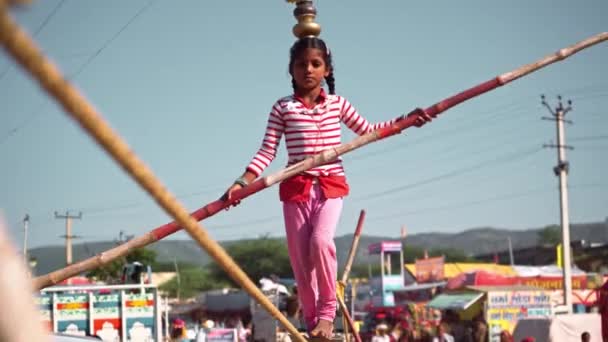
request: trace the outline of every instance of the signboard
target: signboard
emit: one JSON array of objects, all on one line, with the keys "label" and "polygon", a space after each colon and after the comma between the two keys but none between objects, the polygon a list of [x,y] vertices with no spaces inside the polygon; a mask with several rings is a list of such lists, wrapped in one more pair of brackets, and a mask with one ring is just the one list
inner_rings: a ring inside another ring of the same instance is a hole
[{"label": "signboard", "polygon": [[66,334],[86,336],[96,335],[105,341],[151,341],[160,339],[160,327],[159,314],[157,310],[157,295],[155,286],[132,286],[118,285],[96,286],[85,286],[58,287],[45,289],[36,299],[44,324],[49,326],[49,330]]},{"label": "signboard", "polygon": [[113,293],[103,294],[97,294],[93,296],[93,305],[92,314],[94,318],[93,323],[95,335],[102,336],[110,336],[117,337],[122,328],[122,322],[120,312],[121,304],[120,295],[117,291]]},{"label": "signboard", "polygon": [[418,283],[438,282],[444,280],[444,264],[445,260],[443,256],[439,257],[420,259],[416,259],[415,264],[416,272],[415,276]]},{"label": "signboard", "polygon": [[512,333],[518,320],[525,318],[541,318],[551,316],[551,296],[549,291],[491,291],[487,293],[486,312],[486,317],[489,327],[490,342],[500,342],[500,332],[506,330]]},{"label": "signboard", "polygon": [[52,314],[53,309],[52,306],[52,296],[48,294],[46,294],[35,297],[35,303],[38,307],[40,313],[41,313],[43,325],[48,328],[49,332],[53,330]]},{"label": "signboard", "polygon": [[237,329],[231,329],[215,328],[209,330],[206,334],[206,342],[236,342],[238,339]]},{"label": "signboard", "polygon": [[[563,277],[521,277],[521,284],[525,286],[536,287],[542,288],[548,290],[563,290]],[[582,276],[580,277],[572,277],[572,289],[587,289],[587,276]]]},{"label": "signboard", "polygon": [[379,254],[382,252],[400,252],[402,249],[402,243],[399,241],[383,241],[378,243],[370,244],[368,247],[368,253],[371,255],[375,254]]},{"label": "signboard", "polygon": [[89,311],[89,300],[87,294],[57,294],[54,301],[55,310],[54,317],[57,331],[63,333],[75,335],[85,336],[89,330],[88,309]]},{"label": "signboard", "polygon": [[421,288],[417,290],[401,291],[394,292],[394,298],[395,304],[399,306],[411,303],[417,303],[426,302],[430,301],[433,297],[436,290],[432,286],[428,288]]}]

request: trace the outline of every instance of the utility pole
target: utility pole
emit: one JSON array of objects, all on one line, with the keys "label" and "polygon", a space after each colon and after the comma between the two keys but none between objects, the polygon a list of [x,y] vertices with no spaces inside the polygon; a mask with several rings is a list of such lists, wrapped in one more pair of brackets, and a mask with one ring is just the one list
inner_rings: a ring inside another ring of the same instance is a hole
[{"label": "utility pole", "polygon": [[177,261],[175,255],[174,257],[174,268],[176,273],[177,287],[176,294],[178,303],[180,301],[181,279],[180,275]]},{"label": "utility pole", "polygon": [[72,262],[72,239],[78,238],[80,236],[72,235],[72,231],[71,227],[72,223],[72,219],[82,219],[82,214],[80,211],[78,215],[71,215],[68,210],[64,215],[59,215],[56,211],[54,214],[56,219],[65,219],[66,234],[60,237],[65,238],[66,242],[66,265],[69,266]]},{"label": "utility pole", "polygon": [[510,265],[513,266],[514,266],[514,258],[512,246],[512,242],[510,236],[508,238],[508,245],[510,260]]},{"label": "utility pole", "polygon": [[23,238],[23,253],[24,261],[25,265],[29,265],[28,261],[27,250],[28,227],[29,225],[29,216],[30,215],[26,214],[23,220],[24,235]]},{"label": "utility pole", "polygon": [[562,234],[563,280],[564,303],[568,314],[572,314],[572,294],[570,232],[569,221],[569,214],[567,182],[567,177],[569,170],[569,166],[565,152],[567,148],[571,150],[574,148],[565,144],[565,138],[564,123],[572,124],[572,121],[566,120],[565,115],[572,110],[572,103],[569,99],[565,108],[563,105],[561,96],[557,96],[558,104],[553,110],[545,100],[545,96],[541,95],[542,104],[550,111],[552,117],[542,117],[543,120],[550,120],[556,122],[556,126],[557,144],[546,144],[542,147],[557,148],[558,163],[553,169],[555,175],[559,177],[560,201],[560,215]]}]

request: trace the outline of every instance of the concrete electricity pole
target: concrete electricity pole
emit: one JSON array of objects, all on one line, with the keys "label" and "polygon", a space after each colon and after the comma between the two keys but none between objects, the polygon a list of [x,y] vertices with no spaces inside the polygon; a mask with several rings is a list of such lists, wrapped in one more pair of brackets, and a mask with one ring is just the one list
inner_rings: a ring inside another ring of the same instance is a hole
[{"label": "concrete electricity pole", "polygon": [[56,219],[65,219],[66,234],[60,237],[65,238],[66,242],[66,265],[70,265],[72,262],[72,239],[80,237],[73,234],[71,229],[72,219],[82,219],[82,214],[80,211],[78,215],[70,215],[68,211],[66,211],[65,215],[60,215],[56,212],[54,213]]},{"label": "concrete electricity pole", "polygon": [[510,236],[508,238],[508,245],[510,261],[510,265],[513,266],[514,266],[514,257],[513,253],[512,242]]},{"label": "concrete electricity pole", "polygon": [[572,121],[566,120],[565,116],[572,108],[572,101],[568,100],[568,106],[564,107],[562,103],[562,96],[557,96],[558,103],[555,109],[552,109],[545,100],[545,96],[541,95],[542,104],[550,111],[552,117],[542,117],[542,119],[556,121],[557,144],[545,144],[543,147],[557,148],[558,165],[553,168],[555,175],[559,177],[560,201],[560,214],[562,234],[563,278],[564,303],[568,314],[572,314],[572,294],[571,259],[569,215],[567,179],[569,168],[569,164],[566,158],[565,150],[568,149],[572,150],[574,148],[565,144],[565,138],[564,123],[572,124]]},{"label": "concrete electricity pole", "polygon": [[29,216],[30,215],[26,214],[23,220],[24,235],[23,238],[23,255],[25,264],[28,265],[27,248],[28,229],[29,223]]}]

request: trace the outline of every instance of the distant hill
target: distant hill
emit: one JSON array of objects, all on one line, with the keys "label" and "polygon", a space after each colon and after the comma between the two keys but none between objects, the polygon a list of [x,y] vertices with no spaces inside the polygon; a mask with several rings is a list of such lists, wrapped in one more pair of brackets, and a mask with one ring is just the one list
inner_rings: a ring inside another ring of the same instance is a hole
[{"label": "distant hill", "polygon": [[[507,240],[510,236],[514,249],[530,247],[538,244],[538,231],[542,228],[519,231],[486,227],[471,229],[456,233],[421,233],[408,236],[404,243],[408,245],[429,249],[438,248],[452,248],[462,250],[469,255],[485,254],[507,249]],[[200,249],[196,243],[190,240],[167,240],[154,243],[149,247],[157,252],[159,262],[172,262],[174,259],[178,261],[204,265],[210,262],[210,257]],[[38,260],[35,273],[44,274],[64,266],[65,258],[64,246],[46,246],[29,250],[30,255]],[[608,243],[608,222],[571,224],[571,241],[584,240],[592,242]],[[116,245],[115,242],[104,242],[80,243],[73,246],[74,261],[82,260],[95,255]],[[355,263],[363,263],[368,261],[367,248],[369,244],[385,240],[393,240],[399,238],[378,236],[362,235],[360,240]],[[336,237],[337,256],[340,264],[346,259],[352,242],[352,234]],[[225,247],[240,240],[233,240],[220,243]]]}]

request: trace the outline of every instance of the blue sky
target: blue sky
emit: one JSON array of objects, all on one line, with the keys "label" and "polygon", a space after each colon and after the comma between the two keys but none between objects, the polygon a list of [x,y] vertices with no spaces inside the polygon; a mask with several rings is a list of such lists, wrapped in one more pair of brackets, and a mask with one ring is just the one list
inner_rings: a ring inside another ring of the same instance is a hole
[{"label": "blue sky", "polygon": [[[51,0],[34,2],[31,6],[11,11],[17,21],[31,33],[50,56],[190,211],[218,198],[249,162],[261,142],[269,109],[276,99],[291,92],[287,68],[288,48],[292,44],[293,6],[282,1],[237,2],[221,1],[97,1]],[[604,43],[450,110],[430,124],[348,154],[344,161],[351,189],[337,234],[351,234],[361,208],[368,212],[364,233],[397,237],[403,224],[410,234],[435,231],[454,232],[483,225],[522,230],[559,222],[557,180],[551,169],[556,163],[556,150],[542,148],[543,143],[555,142],[555,124],[539,118],[548,114],[538,98],[543,92],[553,106],[558,93],[574,102],[569,118],[576,123],[567,127],[567,141],[576,149],[567,153],[570,164],[570,205],[572,222],[600,221],[608,217],[608,141],[605,130],[608,124],[608,43]],[[322,32],[334,55],[337,92],[348,98],[366,118],[373,122],[389,119],[417,107],[426,107],[446,97],[607,29],[608,1],[575,2],[558,0],[494,2],[480,1],[455,2],[386,0],[382,1],[316,1]],[[0,206],[17,245],[22,239],[21,219],[27,213],[31,216],[29,246],[63,244],[64,222],[53,217],[55,211],[83,212],[83,219],[73,222],[74,233],[86,241],[115,239],[121,230],[138,236],[170,220],[127,175],[123,172],[2,51],[0,55]],[[218,240],[284,235],[276,186],[247,199],[240,206],[204,221],[203,226]],[[287,160],[284,149],[265,174],[281,169]],[[349,141],[354,136],[345,128],[343,141]],[[187,239],[181,231],[170,238]]]}]

